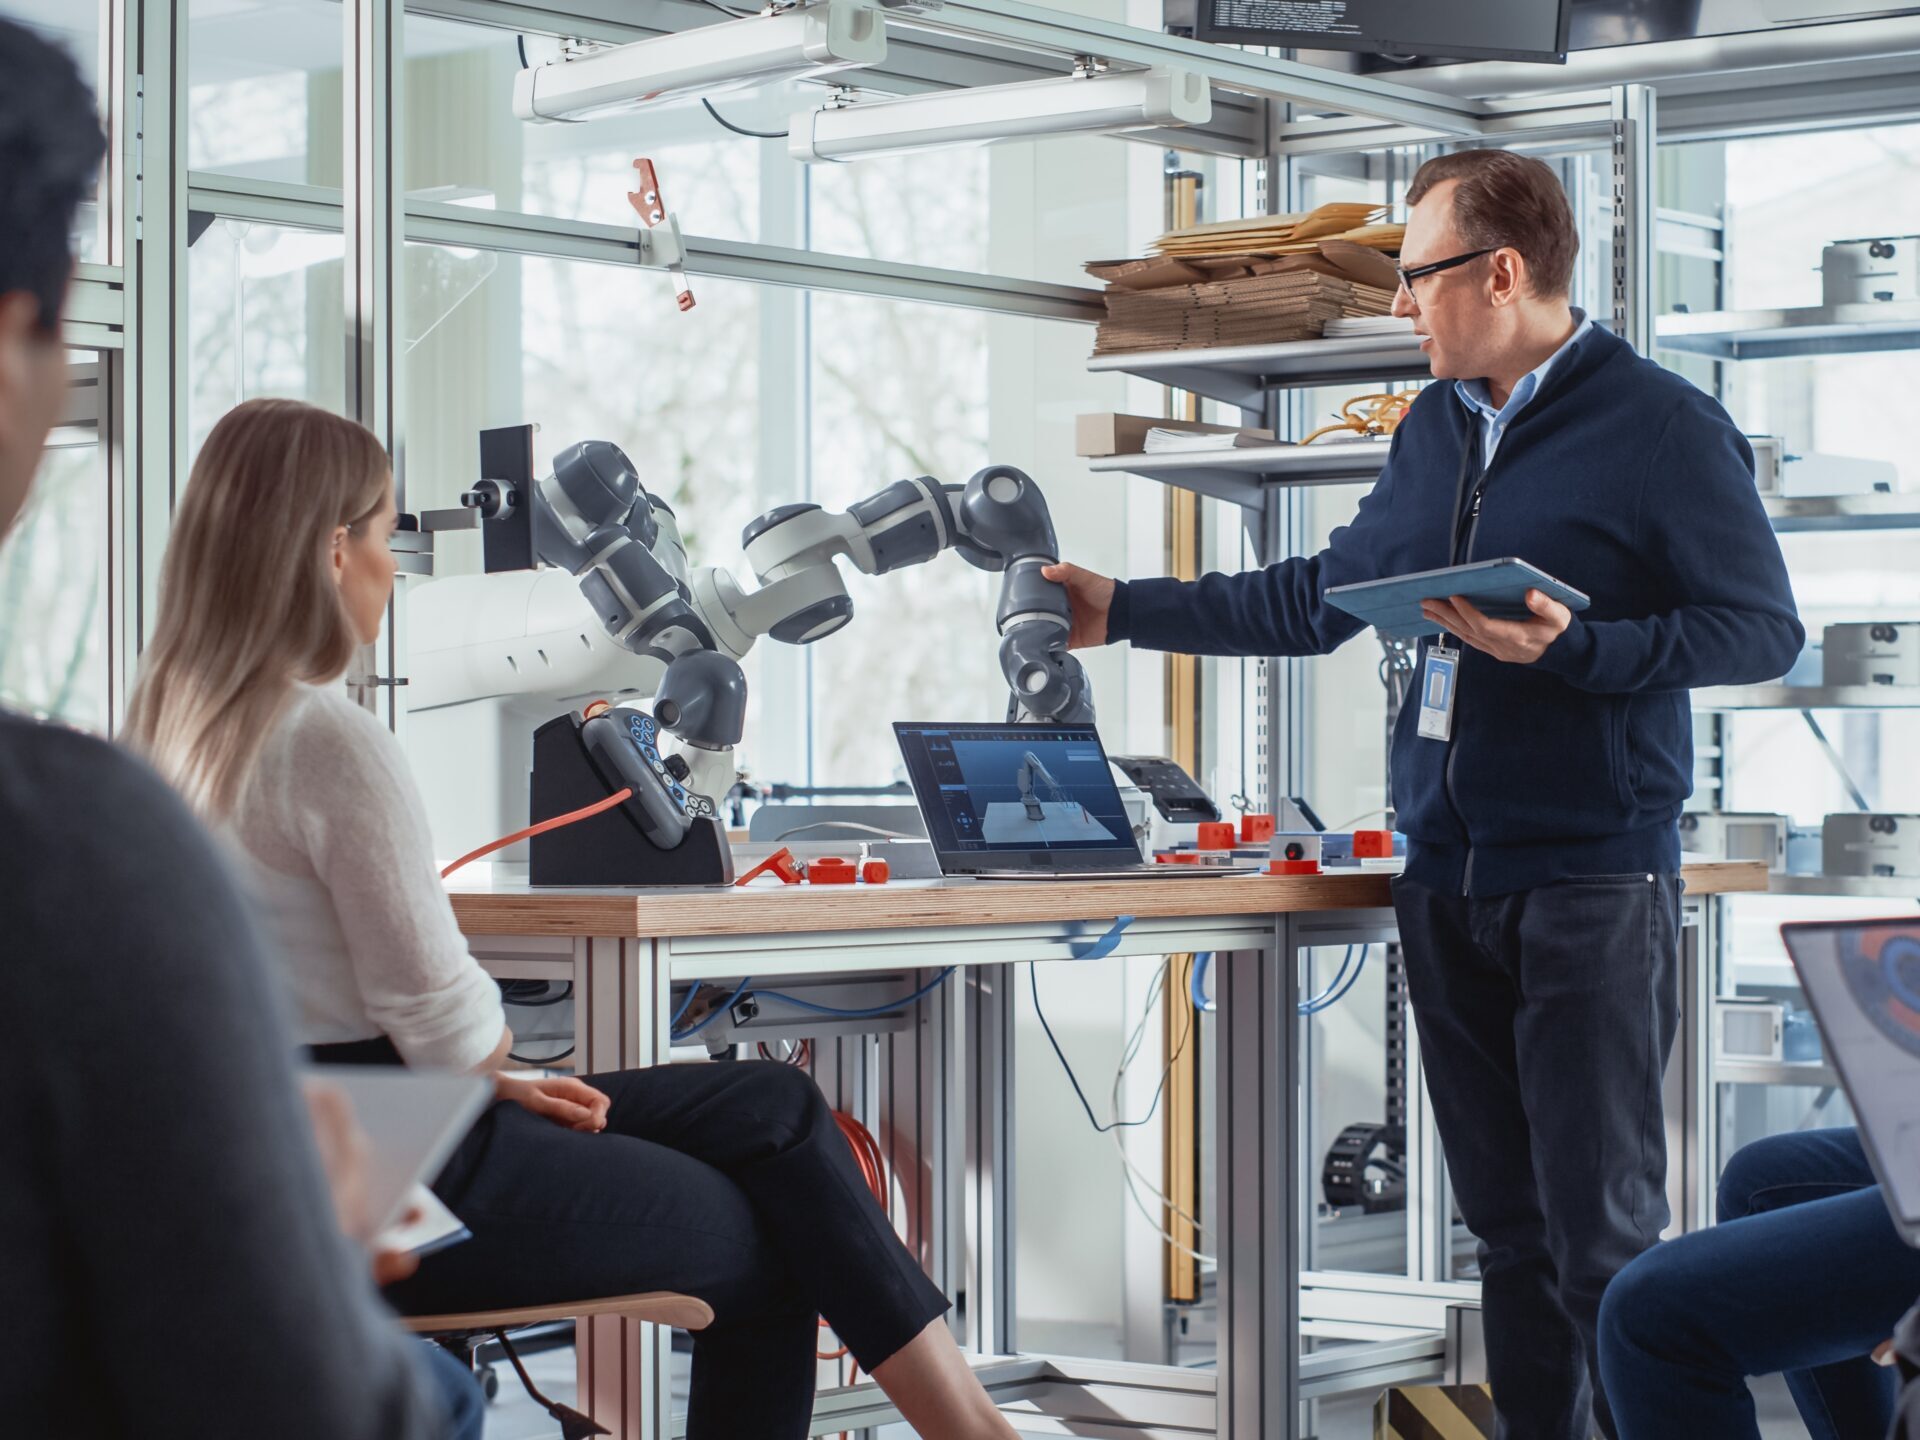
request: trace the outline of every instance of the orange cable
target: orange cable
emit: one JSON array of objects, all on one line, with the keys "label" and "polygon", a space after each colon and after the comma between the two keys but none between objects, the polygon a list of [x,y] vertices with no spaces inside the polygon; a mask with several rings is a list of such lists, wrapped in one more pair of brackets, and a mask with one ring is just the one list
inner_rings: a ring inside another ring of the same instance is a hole
[{"label": "orange cable", "polygon": [[[863,1178],[875,1199],[890,1216],[890,1192],[883,1153],[869,1130],[854,1117],[843,1112],[834,1111],[834,1118],[839,1129],[848,1142]],[[837,1360],[848,1355],[848,1348],[843,1345],[833,1352],[815,1352],[818,1360]],[[819,1323],[821,1329],[829,1328],[823,1318]],[[854,1366],[854,1380],[858,1375],[857,1360]]]},{"label": "orange cable", "polygon": [[440,872],[442,880],[471,862],[524,839],[586,819],[608,810],[630,798],[633,792],[629,786],[593,804],[538,823],[485,845],[457,859]]}]

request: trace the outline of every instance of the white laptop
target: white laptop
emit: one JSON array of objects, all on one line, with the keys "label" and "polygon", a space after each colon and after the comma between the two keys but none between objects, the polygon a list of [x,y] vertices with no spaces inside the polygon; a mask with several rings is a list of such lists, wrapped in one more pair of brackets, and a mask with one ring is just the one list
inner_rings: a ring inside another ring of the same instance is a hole
[{"label": "white laptop", "polygon": [[944,875],[1023,880],[1134,878],[1179,879],[1258,873],[1252,865],[1161,865],[1143,862],[1101,741],[1092,725],[895,723],[894,728],[930,841]]},{"label": "white laptop", "polygon": [[1828,1058],[1839,1075],[1855,1115],[1862,1140],[1897,1229],[1909,1245],[1920,1247],[1920,919],[1795,923],[1782,926],[1782,934],[1821,1033]]}]

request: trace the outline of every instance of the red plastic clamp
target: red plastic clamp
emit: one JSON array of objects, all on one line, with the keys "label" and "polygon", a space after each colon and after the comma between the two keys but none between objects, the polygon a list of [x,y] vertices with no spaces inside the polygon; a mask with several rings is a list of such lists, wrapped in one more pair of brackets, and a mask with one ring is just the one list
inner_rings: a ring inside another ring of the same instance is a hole
[{"label": "red plastic clamp", "polygon": [[1240,839],[1243,844],[1254,844],[1263,843],[1271,839],[1277,830],[1276,816],[1269,814],[1246,813],[1241,816],[1240,825]]},{"label": "red plastic clamp", "polygon": [[781,847],[749,871],[737,878],[735,885],[742,887],[765,873],[774,873],[784,884],[801,884],[802,872],[789,848]]},{"label": "red plastic clamp", "polygon": [[1204,822],[1198,825],[1197,846],[1200,850],[1231,850],[1235,844],[1235,827],[1229,822]]},{"label": "red plastic clamp", "polygon": [[1357,858],[1390,858],[1393,854],[1393,832],[1389,830],[1357,830],[1353,832],[1352,854]]},{"label": "red plastic clamp", "polygon": [[839,858],[826,857],[809,861],[804,871],[807,881],[813,884],[853,884],[857,878],[857,869],[851,861]]}]

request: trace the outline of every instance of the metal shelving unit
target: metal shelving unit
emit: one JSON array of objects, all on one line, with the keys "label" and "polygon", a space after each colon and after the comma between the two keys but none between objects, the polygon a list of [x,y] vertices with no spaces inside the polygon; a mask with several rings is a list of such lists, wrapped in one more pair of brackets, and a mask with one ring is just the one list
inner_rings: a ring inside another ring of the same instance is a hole
[{"label": "metal shelving unit", "polygon": [[1780,1086],[1804,1086],[1828,1089],[1839,1087],[1839,1078],[1830,1066],[1817,1062],[1732,1060],[1723,1058],[1716,1060],[1713,1069],[1715,1082],[1721,1084],[1746,1084]]},{"label": "metal shelving unit", "polygon": [[1308,446],[1268,445],[1235,449],[1108,456],[1089,460],[1089,469],[1096,473],[1128,473],[1250,508],[1259,508],[1264,488],[1272,486],[1373,483],[1383,469],[1389,444],[1384,441],[1339,441]]},{"label": "metal shelving unit", "polygon": [[1818,356],[1920,348],[1920,302],[1884,302],[1782,309],[1666,315],[1656,320],[1656,344],[1661,348],[1731,361]]},{"label": "metal shelving unit", "polygon": [[1762,502],[1777,534],[1920,529],[1920,493],[1867,493],[1835,496],[1768,498]]},{"label": "metal shelving unit", "polygon": [[1821,897],[1842,897],[1904,901],[1911,904],[1920,899],[1920,878],[1778,874],[1770,878],[1769,893],[1779,895]]},{"label": "metal shelving unit", "polygon": [[1710,711],[1859,709],[1901,709],[1920,708],[1920,687],[1888,686],[1803,687],[1774,684],[1744,686],[1711,687],[1692,692],[1694,709]]},{"label": "metal shelving unit", "polygon": [[[1661,349],[1729,362],[1814,357],[1920,349],[1920,303],[1889,302],[1752,311],[1664,315],[1655,322],[1655,343]],[[1871,493],[1822,497],[1770,498],[1762,502],[1777,534],[1795,534],[1920,530],[1920,495]],[[1711,712],[1920,709],[1920,687],[1853,686],[1837,687],[1767,684],[1696,691],[1693,698],[1696,710]],[[1770,878],[1770,895],[1883,901],[1898,910],[1910,911],[1920,893],[1920,880],[1784,873]],[[1710,1071],[1715,1086],[1809,1088],[1820,1091],[1816,1114],[1837,1090],[1838,1078],[1829,1065],[1816,1062],[1762,1062],[1716,1057]],[[1715,994],[1731,994],[1753,984],[1776,993],[1798,984],[1789,966],[1777,979],[1736,978],[1734,957],[1722,951],[1714,984]],[[1722,1092],[1724,1105],[1738,1092]]]},{"label": "metal shelving unit", "polygon": [[1412,333],[1403,336],[1338,338],[1259,345],[1094,356],[1087,367],[1094,373],[1123,373],[1254,412],[1264,409],[1268,394],[1274,390],[1360,382],[1431,378],[1429,364]]}]

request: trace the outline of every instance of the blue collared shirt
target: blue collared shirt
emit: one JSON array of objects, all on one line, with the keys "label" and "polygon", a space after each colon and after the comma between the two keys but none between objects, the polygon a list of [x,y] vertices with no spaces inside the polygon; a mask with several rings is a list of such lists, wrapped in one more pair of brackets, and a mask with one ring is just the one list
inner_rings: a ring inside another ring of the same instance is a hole
[{"label": "blue collared shirt", "polygon": [[1469,411],[1481,417],[1483,424],[1483,466],[1490,463],[1507,428],[1532,399],[1554,366],[1592,327],[1593,323],[1584,311],[1573,306],[1572,313],[1576,319],[1576,328],[1567,341],[1537,367],[1522,377],[1514,387],[1505,405],[1496,408],[1485,379],[1459,380],[1455,382],[1456,393]]}]

